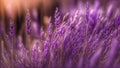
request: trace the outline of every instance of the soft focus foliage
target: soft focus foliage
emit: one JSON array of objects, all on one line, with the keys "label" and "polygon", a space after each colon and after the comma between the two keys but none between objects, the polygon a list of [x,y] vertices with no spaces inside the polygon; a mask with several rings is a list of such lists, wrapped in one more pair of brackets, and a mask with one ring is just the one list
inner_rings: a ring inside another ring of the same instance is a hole
[{"label": "soft focus foliage", "polygon": [[[117,8],[115,8],[114,12],[115,14],[110,15],[112,11],[111,9],[108,14],[106,10],[101,9],[98,2],[96,2],[94,6],[93,6],[88,3],[87,3],[85,7],[79,7],[79,9],[73,9],[65,14],[62,15],[58,8],[56,8],[54,18],[55,20],[53,24],[50,17],[48,27],[49,28],[45,30],[42,26],[40,29],[33,27],[33,30],[32,28],[31,21],[31,17],[28,10],[26,17],[26,32],[27,39],[26,37],[27,43],[25,44],[23,43],[24,41],[22,38],[22,36],[16,37],[12,34],[14,26],[10,25],[13,28],[9,30],[13,37],[12,38],[8,36],[10,35],[5,36],[5,34],[2,41],[1,39],[1,56],[0,54],[2,64],[0,64],[1,68],[119,68],[120,66],[120,41],[120,14],[115,12],[117,12]],[[34,36],[32,32],[37,31],[35,30],[39,30],[41,32],[36,32],[38,36]],[[26,48],[26,44],[32,46],[30,48]],[[5,33],[2,32],[0,35]],[[33,31],[30,30],[32,29]],[[32,34],[32,39],[31,37]]]}]

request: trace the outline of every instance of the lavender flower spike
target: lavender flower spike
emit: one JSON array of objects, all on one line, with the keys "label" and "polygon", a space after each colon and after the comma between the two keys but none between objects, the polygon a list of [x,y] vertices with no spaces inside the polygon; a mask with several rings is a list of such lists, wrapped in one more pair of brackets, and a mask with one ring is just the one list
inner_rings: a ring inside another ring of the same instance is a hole
[{"label": "lavender flower spike", "polygon": [[31,30],[31,19],[29,10],[27,10],[26,19],[26,30],[27,34],[30,34]]},{"label": "lavender flower spike", "polygon": [[14,24],[11,20],[10,22],[10,36],[14,36],[14,32],[15,34],[14,29]]},{"label": "lavender flower spike", "polygon": [[57,28],[61,22],[61,16],[58,8],[56,8],[55,15],[54,14],[55,23],[54,23]]}]

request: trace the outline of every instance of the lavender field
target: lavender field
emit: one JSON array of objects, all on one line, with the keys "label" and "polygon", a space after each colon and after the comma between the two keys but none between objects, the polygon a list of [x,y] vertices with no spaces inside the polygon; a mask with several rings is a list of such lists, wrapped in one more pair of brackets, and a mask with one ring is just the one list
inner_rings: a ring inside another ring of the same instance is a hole
[{"label": "lavender field", "polygon": [[38,14],[36,11],[32,13],[30,8],[25,9],[25,15],[24,22],[26,22],[22,25],[23,29],[19,32],[21,34],[16,35],[16,29],[17,27],[13,19],[9,18],[8,22],[9,22],[8,26],[6,26],[7,29],[8,27],[8,31],[6,31],[4,23],[5,21],[0,20],[0,68],[120,68],[120,8],[116,6],[116,2],[111,2],[106,6],[104,8],[100,5],[99,1],[95,1],[94,5],[89,2],[84,3],[80,2],[77,6],[71,7],[68,11],[64,12],[65,8],[57,7],[55,7],[53,17],[51,16],[48,17],[48,21],[46,25],[39,26],[37,15]]}]

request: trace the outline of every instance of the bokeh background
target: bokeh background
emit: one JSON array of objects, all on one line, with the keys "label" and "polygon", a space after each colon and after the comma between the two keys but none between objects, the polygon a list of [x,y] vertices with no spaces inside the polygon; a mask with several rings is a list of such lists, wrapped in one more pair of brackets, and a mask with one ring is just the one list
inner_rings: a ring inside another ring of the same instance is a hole
[{"label": "bokeh background", "polygon": [[[85,3],[89,1],[92,4],[94,4],[96,0],[0,0],[0,21],[3,25],[3,26],[7,34],[9,30],[8,26],[9,28],[10,20],[12,20],[14,22],[15,26],[15,34],[16,36],[20,34],[23,34],[24,30],[23,31],[24,27],[23,27],[25,22],[26,10],[29,9],[32,20],[36,20],[40,29],[41,26],[46,26],[46,25],[48,22],[49,17],[52,17],[52,21],[55,21],[53,20],[54,14],[54,12],[56,8],[57,7],[63,11],[60,11],[64,14],[65,12],[70,11],[68,10],[77,6],[81,3]],[[104,9],[106,9],[105,5],[106,6],[110,3],[114,1],[115,2],[115,0],[101,0],[97,0],[100,2],[100,6]],[[114,3],[116,4],[116,7],[119,7],[120,1],[120,0],[116,0],[118,2]],[[35,15],[37,16],[34,16]]]}]

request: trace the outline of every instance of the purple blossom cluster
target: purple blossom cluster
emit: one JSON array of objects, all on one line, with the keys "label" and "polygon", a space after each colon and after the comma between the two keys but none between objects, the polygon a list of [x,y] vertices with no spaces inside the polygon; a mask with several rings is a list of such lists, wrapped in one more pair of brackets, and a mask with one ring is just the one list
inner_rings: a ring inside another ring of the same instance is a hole
[{"label": "purple blossom cluster", "polygon": [[31,30],[31,19],[29,10],[27,8],[26,20],[26,30],[27,34],[30,34]]},{"label": "purple blossom cluster", "polygon": [[[88,4],[84,7],[85,9],[80,8],[80,10],[76,9],[74,9],[64,15],[59,11],[58,12],[58,7],[55,12],[54,22],[55,26],[53,24],[51,20],[53,18],[50,18],[47,31],[46,30],[45,32],[43,27],[40,28],[40,32],[37,37],[34,38],[33,42],[28,42],[31,44],[31,48],[27,49],[23,43],[23,40],[21,36],[17,37],[19,38],[13,38],[14,42],[12,42],[13,46],[13,53],[11,53],[10,45],[7,38],[5,41],[1,40],[0,45],[1,50],[0,61],[0,68],[119,68],[120,66],[120,18],[120,13],[118,13],[117,10],[113,11],[116,13],[111,16],[113,17],[108,17],[111,12],[110,10],[108,14],[105,10],[100,9],[99,5],[97,2],[92,8],[90,4]],[[29,14],[26,15],[28,15],[26,20],[27,24],[26,24],[28,28],[27,29],[28,34],[31,34],[29,29],[33,27],[30,27]],[[86,11],[85,13],[82,11]],[[11,31],[13,30],[12,28]],[[11,33],[13,36],[12,32]],[[7,46],[6,48],[4,47]]]},{"label": "purple blossom cluster", "polygon": [[10,30],[9,28],[10,32],[10,36],[14,36],[14,32],[15,34],[14,29],[14,24],[11,20],[10,25]]}]

